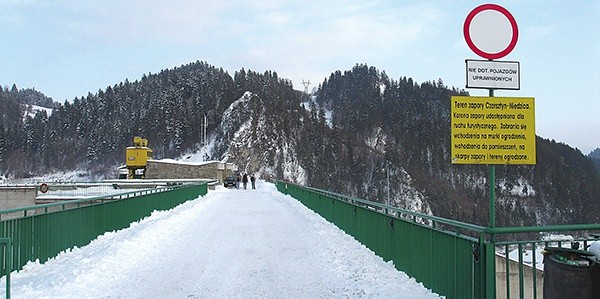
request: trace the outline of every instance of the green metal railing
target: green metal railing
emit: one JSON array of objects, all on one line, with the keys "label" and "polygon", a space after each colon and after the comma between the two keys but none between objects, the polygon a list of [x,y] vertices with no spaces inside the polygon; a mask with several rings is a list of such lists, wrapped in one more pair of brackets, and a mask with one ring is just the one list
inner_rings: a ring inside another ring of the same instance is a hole
[{"label": "green metal railing", "polygon": [[[542,272],[535,268],[535,257],[533,268],[529,268],[523,257],[525,247],[537,248],[536,244],[547,245],[549,241],[496,241],[497,236],[547,232],[574,232],[581,234],[595,230],[600,230],[600,224],[588,224],[534,227],[515,227],[489,228],[400,209],[378,203],[290,183],[278,181],[276,185],[280,192],[290,195],[367,246],[386,261],[392,261],[397,269],[406,273],[437,293],[450,298],[541,298],[540,293],[543,280]],[[518,259],[511,262],[508,257],[509,247],[520,249]],[[504,277],[496,271],[496,262],[497,258],[505,267]],[[510,275],[511,264],[518,268],[516,279]],[[592,238],[580,238],[585,249]],[[507,252],[504,256],[496,254],[497,249],[503,249]],[[525,276],[532,282],[526,281]],[[496,284],[500,285],[497,291]]]},{"label": "green metal railing", "polygon": [[11,249],[11,242],[10,238],[0,238],[0,243],[2,247],[1,252],[2,252],[1,256],[2,260],[2,267],[5,271],[3,272],[6,281],[5,288],[5,297],[10,299],[10,275],[12,266],[11,263],[12,259],[8,257],[12,256]]},{"label": "green metal railing", "polygon": [[[600,230],[600,224],[576,224],[572,225],[533,226],[529,227],[505,227],[485,230],[489,233],[498,235],[509,234],[552,233],[565,232],[583,235],[587,235],[587,237],[574,238],[568,241],[562,240],[533,240],[511,241],[501,241],[495,243],[496,248],[502,249],[505,253],[497,255],[496,261],[502,264],[498,266],[504,267],[503,271],[498,271],[496,279],[496,290],[497,298],[542,298],[543,292],[543,269],[538,268],[537,264],[541,262],[535,254],[536,250],[542,250],[547,247],[565,247],[586,250],[591,242],[597,241],[597,237],[590,236],[590,232]],[[518,252],[517,257],[512,259],[509,257],[509,253],[515,250]],[[525,261],[524,256],[530,256],[529,261]]]},{"label": "green metal railing", "polygon": [[[482,298],[482,284],[477,280],[481,275],[480,258],[482,249],[477,238],[461,233],[465,231],[483,232],[484,228],[479,226],[394,208],[382,204],[306,187],[282,182],[278,182],[277,187],[279,191],[292,196],[308,207],[339,227],[365,245],[387,261],[393,261],[396,268],[406,273],[436,292],[444,295],[448,298]],[[454,232],[440,227],[454,227]]]},{"label": "green metal railing", "polygon": [[[207,183],[202,184],[187,184],[108,195],[77,200],[73,200],[0,211],[0,243],[4,244],[4,254],[0,256],[0,272],[8,274],[12,271],[20,269],[29,261],[39,259],[42,263],[55,256],[63,250],[77,246],[84,246],[103,233],[124,228],[132,223],[150,215],[155,210],[166,210],[174,207],[184,202],[207,193]],[[9,293],[9,282],[7,282],[7,296]]]}]

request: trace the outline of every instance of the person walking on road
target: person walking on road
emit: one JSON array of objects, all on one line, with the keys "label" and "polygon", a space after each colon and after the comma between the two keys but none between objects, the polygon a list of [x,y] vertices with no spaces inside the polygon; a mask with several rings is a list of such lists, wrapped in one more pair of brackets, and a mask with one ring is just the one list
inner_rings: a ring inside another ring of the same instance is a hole
[{"label": "person walking on road", "polygon": [[242,178],[243,188],[246,189],[247,189],[248,177],[247,173],[244,173],[243,177]]},{"label": "person walking on road", "polygon": [[239,173],[236,176],[236,189],[239,189],[240,187],[240,185],[241,177]]},{"label": "person walking on road", "polygon": [[252,189],[256,189],[255,184],[256,179],[253,173],[250,178],[251,183],[252,187]]}]

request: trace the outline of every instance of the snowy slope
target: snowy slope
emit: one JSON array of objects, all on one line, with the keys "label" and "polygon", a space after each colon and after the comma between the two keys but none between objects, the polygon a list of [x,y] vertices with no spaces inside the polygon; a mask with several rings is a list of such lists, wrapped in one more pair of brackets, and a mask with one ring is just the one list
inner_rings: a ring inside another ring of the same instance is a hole
[{"label": "snowy slope", "polygon": [[53,108],[49,108],[36,105],[26,105],[24,117],[30,116],[28,117],[34,118],[37,113],[38,112],[45,111],[49,118],[53,111]]},{"label": "snowy slope", "polygon": [[290,197],[277,192],[272,184],[259,182],[257,190],[218,189],[205,196],[183,204],[169,211],[157,212],[123,230],[104,234],[86,246],[65,252],[44,264],[30,263],[20,272],[11,274],[13,298],[345,298],[352,297],[375,298],[434,298],[438,297],[379,257],[345,233]]}]

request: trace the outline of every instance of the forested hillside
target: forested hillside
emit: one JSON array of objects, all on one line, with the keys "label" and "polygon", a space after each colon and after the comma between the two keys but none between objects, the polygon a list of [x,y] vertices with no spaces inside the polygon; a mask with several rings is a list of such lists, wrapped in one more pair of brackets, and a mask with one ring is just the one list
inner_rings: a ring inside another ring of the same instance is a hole
[{"label": "forested hillside", "polygon": [[[258,73],[241,69],[233,75],[203,62],[196,62],[155,74],[148,74],[133,82],[126,81],[62,104],[54,103],[35,90],[19,90],[15,87],[0,89],[0,175],[20,178],[59,170],[80,168],[101,176],[112,176],[114,168],[123,163],[125,147],[129,146],[134,135],[148,138],[156,158],[175,158],[199,150],[205,151],[208,159],[220,160],[226,158],[240,165],[242,171],[257,172],[260,176],[290,180],[316,187],[391,204],[404,208],[486,225],[489,198],[487,166],[450,164],[450,129],[449,110],[450,96],[466,92],[446,87],[441,80],[418,84],[406,76],[395,80],[373,67],[358,65],[347,71],[336,71],[320,84],[312,96],[294,90],[291,82],[270,71]],[[568,145],[537,138],[537,166],[516,166],[496,167],[498,225],[517,225],[600,222],[600,176],[590,159]],[[40,106],[55,106],[51,114],[41,111],[32,117],[24,112],[34,97]],[[201,126],[205,114],[208,120],[209,145],[201,147]]]},{"label": "forested hillside", "polygon": [[600,171],[600,148],[597,148],[589,154],[589,156],[593,161],[599,171]]},{"label": "forested hillside", "polygon": [[[375,153],[375,163],[383,169],[389,161],[393,176],[404,177],[404,170],[412,179],[412,186],[424,195],[434,214],[455,218],[459,215],[477,223],[486,224],[489,198],[487,166],[450,164],[450,142],[449,97],[462,92],[445,87],[442,81],[416,84],[409,78],[402,78],[398,81],[392,80],[372,67],[357,66],[351,71],[334,73],[319,89],[318,100],[323,106],[333,108],[333,125],[341,139],[350,144],[368,144],[376,137],[378,146],[367,150]],[[537,138],[537,166],[510,166],[496,167],[498,225],[525,225],[570,222],[597,222],[600,211],[596,204],[600,198],[600,176],[589,160],[578,151],[559,143]],[[376,190],[380,199],[384,193],[386,182],[383,173],[376,172],[377,168],[365,169],[366,157],[360,157],[358,146],[352,146],[354,160],[350,159],[343,166],[355,165],[350,169],[339,169],[352,183],[346,191],[366,198]],[[378,174],[372,180],[365,184],[364,172]],[[393,185],[392,190],[403,190],[402,185]]]},{"label": "forested hillside", "polygon": [[147,137],[151,142],[156,156],[160,157],[176,155],[183,150],[193,147],[199,140],[199,128],[202,112],[206,113],[210,119],[218,120],[220,114],[235,98],[236,91],[245,88],[242,81],[236,88],[233,83],[233,79],[224,71],[202,63],[196,63],[155,74],[144,75],[139,81],[132,82],[126,81],[80,98],[57,105],[50,117],[41,111],[33,118],[28,117],[22,122],[18,120],[23,108],[17,105],[20,99],[18,94],[4,90],[0,96],[1,105],[9,106],[7,113],[9,120],[3,115],[3,123],[15,124],[10,127],[4,126],[5,145],[0,170],[16,177],[41,174],[61,169],[72,169],[80,167],[95,169],[109,169],[122,162],[125,147],[130,146],[132,137],[139,135]]}]

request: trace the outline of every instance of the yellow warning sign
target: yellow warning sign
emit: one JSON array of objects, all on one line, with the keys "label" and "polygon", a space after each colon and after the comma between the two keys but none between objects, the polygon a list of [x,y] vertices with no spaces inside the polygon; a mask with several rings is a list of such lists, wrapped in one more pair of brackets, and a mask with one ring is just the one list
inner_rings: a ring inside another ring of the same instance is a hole
[{"label": "yellow warning sign", "polygon": [[531,165],[536,164],[536,151],[534,98],[528,97],[482,97],[452,96],[451,101],[451,163],[456,164],[527,164]]}]

